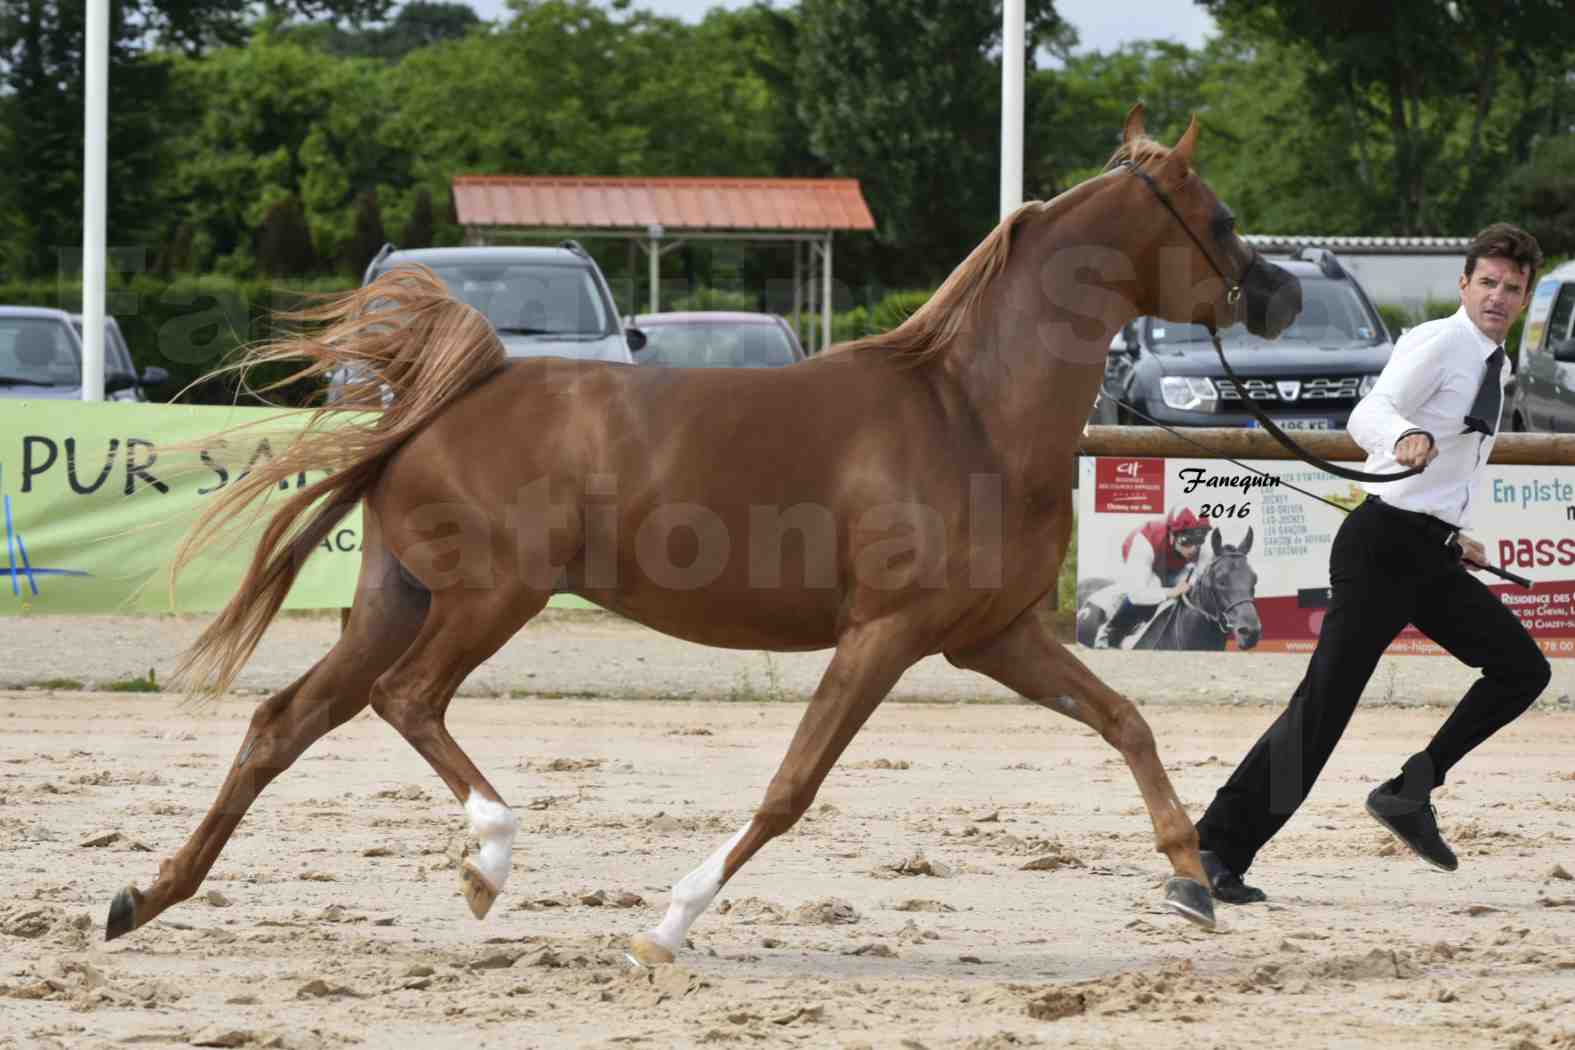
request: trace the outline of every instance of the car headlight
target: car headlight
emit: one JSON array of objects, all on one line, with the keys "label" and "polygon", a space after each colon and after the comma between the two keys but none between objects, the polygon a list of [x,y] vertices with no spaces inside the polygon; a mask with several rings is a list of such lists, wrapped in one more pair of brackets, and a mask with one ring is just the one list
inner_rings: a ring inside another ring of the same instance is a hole
[{"label": "car headlight", "polygon": [[1364,397],[1373,390],[1379,377],[1378,375],[1368,375],[1363,377],[1359,386],[1359,398]]},{"label": "car headlight", "polygon": [[1218,397],[1214,384],[1208,378],[1198,377],[1164,377],[1161,381],[1161,395],[1165,405],[1171,408],[1185,410],[1201,409],[1212,410]]}]

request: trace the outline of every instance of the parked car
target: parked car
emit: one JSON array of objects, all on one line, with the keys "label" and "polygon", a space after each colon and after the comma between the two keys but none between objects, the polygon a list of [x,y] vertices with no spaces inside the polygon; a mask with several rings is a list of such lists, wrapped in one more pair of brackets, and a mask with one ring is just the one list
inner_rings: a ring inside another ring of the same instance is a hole
[{"label": "parked car", "polygon": [[1105,379],[1091,421],[1106,424],[1147,423],[1112,399],[1126,400],[1150,417],[1172,426],[1258,426],[1242,401],[1250,399],[1283,429],[1342,429],[1358,400],[1371,390],[1394,348],[1382,319],[1355,277],[1327,249],[1301,249],[1289,258],[1274,260],[1301,280],[1303,311],[1279,339],[1266,342],[1237,325],[1219,332],[1228,361],[1242,381],[1242,389],[1225,376],[1206,328],[1193,324],[1178,324],[1153,317],[1140,317],[1114,338],[1107,358]]},{"label": "parked car", "polygon": [[[80,400],[82,393],[82,371],[83,351],[79,318],[59,309],[22,306],[0,306],[0,397],[36,399]],[[150,367],[139,377],[121,338],[117,343],[107,335],[104,382],[106,400],[146,400],[140,388],[165,382],[169,374],[162,368]]]},{"label": "parked car", "polygon": [[[137,372],[128,344],[116,319],[106,314],[105,323],[104,369],[105,374],[106,400],[148,401],[147,388],[156,387],[169,380],[168,370],[158,366],[148,366],[141,374]],[[71,314],[71,323],[80,340],[83,332],[83,319],[81,314]],[[128,375],[133,379],[129,386],[120,387]],[[111,377],[115,377],[116,390],[111,391]]]},{"label": "parked car", "polygon": [[1516,382],[1513,394],[1508,397],[1511,414],[1510,424],[1513,430],[1575,432],[1575,261],[1558,267],[1539,280],[1526,315],[1516,366]]},{"label": "parked car", "polygon": [[555,247],[507,247],[481,246],[401,250],[386,244],[366,269],[363,284],[403,264],[418,263],[428,266],[447,284],[452,294],[485,314],[495,327],[510,357],[552,356],[633,364],[631,353],[644,345],[640,333],[623,331],[609,286],[594,259],[576,242],[566,241]]},{"label": "parked car", "polygon": [[632,319],[632,326],[646,334],[647,345],[638,362],[643,366],[766,368],[790,365],[804,359],[806,355],[791,327],[783,318],[774,314],[724,311],[672,312],[638,315]]}]

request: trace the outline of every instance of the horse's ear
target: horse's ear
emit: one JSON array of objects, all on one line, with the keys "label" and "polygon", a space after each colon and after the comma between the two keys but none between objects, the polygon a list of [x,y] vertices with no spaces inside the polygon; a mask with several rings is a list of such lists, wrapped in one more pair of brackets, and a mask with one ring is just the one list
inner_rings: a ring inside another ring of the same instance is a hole
[{"label": "horse's ear", "polygon": [[1123,143],[1129,144],[1145,135],[1145,109],[1142,103],[1138,101],[1129,111],[1123,123]]},{"label": "horse's ear", "polygon": [[1239,553],[1245,555],[1250,552],[1253,542],[1253,528],[1249,526],[1244,539],[1237,549]]},{"label": "horse's ear", "polygon": [[1212,531],[1211,538],[1213,552],[1217,556],[1221,553],[1222,543],[1220,531],[1217,528]]},{"label": "horse's ear", "polygon": [[1179,163],[1185,171],[1192,167],[1192,158],[1199,130],[1199,124],[1195,115],[1191,119],[1188,127],[1171,151],[1170,156],[1172,162]]}]

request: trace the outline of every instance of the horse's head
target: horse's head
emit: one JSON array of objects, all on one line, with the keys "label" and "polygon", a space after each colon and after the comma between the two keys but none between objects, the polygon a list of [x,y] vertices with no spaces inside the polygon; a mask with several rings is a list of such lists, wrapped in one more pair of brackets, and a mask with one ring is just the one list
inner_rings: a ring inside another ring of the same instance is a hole
[{"label": "horse's head", "polygon": [[1249,527],[1242,542],[1238,546],[1224,545],[1219,529],[1214,530],[1211,537],[1212,557],[1202,569],[1198,584],[1191,596],[1196,607],[1215,622],[1224,633],[1234,636],[1239,647],[1244,650],[1254,648],[1262,634],[1262,626],[1254,601],[1257,576],[1246,558],[1253,544],[1253,530]]},{"label": "horse's head", "polygon": [[1213,331],[1241,321],[1255,335],[1273,339],[1286,329],[1302,309],[1301,287],[1291,272],[1266,261],[1236,233],[1234,216],[1192,167],[1199,126],[1195,116],[1175,146],[1168,150],[1144,135],[1144,109],[1140,102],[1128,113],[1123,130],[1123,144],[1109,165],[1132,173],[1134,188],[1127,195],[1140,211],[1123,219],[1157,235],[1145,241],[1146,258],[1135,260],[1137,273],[1147,288],[1140,288],[1139,311],[1174,322],[1202,324]]}]

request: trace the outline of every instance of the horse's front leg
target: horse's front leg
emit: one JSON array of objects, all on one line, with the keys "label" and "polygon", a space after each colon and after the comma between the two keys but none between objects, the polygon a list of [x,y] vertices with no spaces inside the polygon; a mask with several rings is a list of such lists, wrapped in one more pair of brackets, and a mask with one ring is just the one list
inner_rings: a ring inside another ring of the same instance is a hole
[{"label": "horse's front leg", "polygon": [[1121,753],[1136,779],[1152,820],[1158,850],[1167,856],[1175,873],[1165,888],[1168,904],[1188,919],[1209,929],[1215,926],[1212,899],[1198,850],[1198,837],[1159,759],[1151,729],[1133,704],[1104,683],[1055,638],[1031,607],[994,639],[964,650],[945,653],[954,665],[983,673],[1033,701],[1089,725]]},{"label": "horse's front leg", "polygon": [[896,623],[869,624],[844,634],[804,714],[778,770],[752,820],[695,869],[674,885],[669,909],[660,925],[632,938],[629,958],[642,965],[671,962],[683,945],[688,929],[737,871],[770,840],[788,831],[809,807],[826,776],[872,712],[904,672],[922,654],[922,647]]}]

